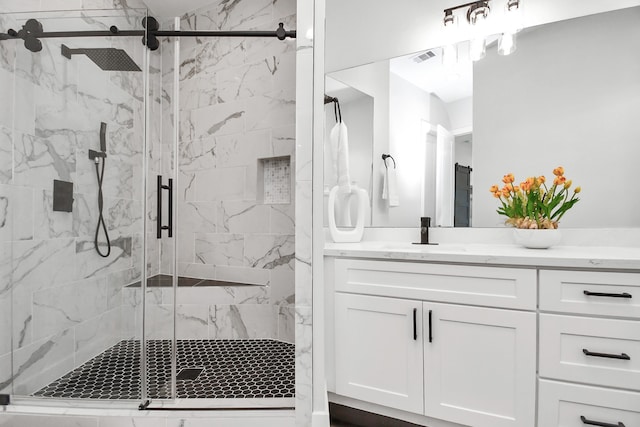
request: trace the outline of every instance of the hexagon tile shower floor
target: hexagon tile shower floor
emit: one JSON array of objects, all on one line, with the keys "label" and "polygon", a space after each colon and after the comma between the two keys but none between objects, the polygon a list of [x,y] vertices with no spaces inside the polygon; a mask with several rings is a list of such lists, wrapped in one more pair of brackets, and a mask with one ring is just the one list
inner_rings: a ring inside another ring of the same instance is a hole
[{"label": "hexagon tile shower floor", "polygon": [[[294,397],[294,344],[261,338],[261,340],[177,340],[177,370],[179,374],[176,383],[177,398],[251,398]],[[140,340],[124,340],[33,394],[42,397],[108,399],[140,399]],[[171,359],[171,342],[167,340],[148,340],[148,393],[150,398],[165,399],[170,397]],[[188,373],[193,375],[179,375],[183,369],[189,369]]]}]

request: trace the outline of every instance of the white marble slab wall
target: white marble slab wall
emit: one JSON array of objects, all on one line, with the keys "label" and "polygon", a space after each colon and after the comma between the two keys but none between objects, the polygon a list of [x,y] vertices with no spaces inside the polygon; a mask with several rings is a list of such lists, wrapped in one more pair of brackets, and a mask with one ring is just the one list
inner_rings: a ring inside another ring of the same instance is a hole
[{"label": "white marble slab wall", "polygon": [[[208,315],[207,328],[219,331],[221,336],[236,335],[227,329],[241,317],[247,326],[254,319],[261,319],[264,329],[272,331],[272,337],[293,342],[293,330],[295,227],[295,197],[287,204],[264,204],[257,201],[258,159],[285,156],[295,159],[295,42],[263,38],[185,38],[180,41],[180,86],[178,224],[178,273],[183,276],[215,279],[259,285],[266,287],[268,299],[249,310],[249,305],[230,305],[204,311],[195,307],[182,307],[194,317]],[[217,0],[205,8],[186,15],[181,20],[181,29],[214,30],[275,30],[281,21],[290,29],[296,26],[296,0],[243,0],[231,2]]]},{"label": "white marble slab wall", "polygon": [[[143,86],[142,73],[103,71],[85,57],[75,56],[70,60],[60,54],[61,42],[73,47],[121,47],[141,66],[143,49],[137,39],[92,40],[88,39],[45,39],[41,53],[30,53],[17,41],[0,43],[0,134],[0,251],[0,305],[2,326],[0,330],[0,391],[21,395],[32,393],[122,339],[123,324],[135,322],[123,316],[122,288],[138,277],[140,270],[135,264],[143,230],[142,214],[141,165],[144,129]],[[97,182],[94,165],[88,158],[88,149],[99,150],[100,121],[107,123],[107,159],[104,182],[104,214],[112,245],[111,255],[105,259],[96,254],[93,241],[97,217]],[[119,16],[106,19],[74,12],[57,19],[47,19],[46,11],[32,17],[41,19],[47,30],[105,29],[114,24],[123,29],[138,27],[141,14],[129,10]],[[3,10],[114,7],[114,3],[97,0],[64,2],[56,1],[38,2],[3,0]],[[53,212],[52,205],[54,179],[74,182],[73,213]],[[2,31],[20,24],[3,14],[0,19]]]}]

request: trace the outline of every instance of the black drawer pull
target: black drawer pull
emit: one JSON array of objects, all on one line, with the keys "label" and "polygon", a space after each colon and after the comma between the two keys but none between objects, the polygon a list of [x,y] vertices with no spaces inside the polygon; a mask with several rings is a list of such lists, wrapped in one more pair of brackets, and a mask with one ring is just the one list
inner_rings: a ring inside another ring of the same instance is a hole
[{"label": "black drawer pull", "polygon": [[417,310],[415,307],[413,310],[413,339],[416,340],[417,340],[418,337],[417,332]]},{"label": "black drawer pull", "polygon": [[584,294],[588,296],[610,297],[617,298],[632,298],[632,295],[628,293],[624,292],[625,293],[609,293],[593,292],[585,290],[584,289]]},{"label": "black drawer pull", "polygon": [[430,344],[433,340],[432,329],[432,310],[429,310],[428,315],[428,337]]},{"label": "black drawer pull", "polygon": [[590,420],[583,416],[580,416],[581,421],[585,424],[587,425],[591,425],[603,427],[626,427],[624,423],[620,422],[616,423],[618,424],[607,423],[596,421]]},{"label": "black drawer pull", "polygon": [[587,356],[601,357],[606,358],[619,359],[626,360],[630,360],[630,356],[629,356],[625,353],[617,354],[599,353],[595,352],[591,352],[587,349],[583,349],[583,353]]}]

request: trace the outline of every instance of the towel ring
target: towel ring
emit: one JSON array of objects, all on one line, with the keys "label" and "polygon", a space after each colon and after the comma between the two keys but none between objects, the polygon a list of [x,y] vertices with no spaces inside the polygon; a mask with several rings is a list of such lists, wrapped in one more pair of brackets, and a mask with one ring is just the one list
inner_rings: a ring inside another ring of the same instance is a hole
[{"label": "towel ring", "polygon": [[389,168],[388,167],[386,160],[387,158],[391,158],[393,161],[394,170],[396,168],[396,164],[395,160],[391,155],[387,154],[382,154],[382,158],[384,162],[385,166],[385,168]]}]

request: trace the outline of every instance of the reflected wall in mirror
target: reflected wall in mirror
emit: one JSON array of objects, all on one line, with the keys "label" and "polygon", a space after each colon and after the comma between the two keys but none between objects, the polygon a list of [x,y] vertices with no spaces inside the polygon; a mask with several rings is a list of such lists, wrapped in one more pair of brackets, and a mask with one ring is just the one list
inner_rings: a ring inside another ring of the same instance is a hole
[{"label": "reflected wall in mirror", "polygon": [[[470,202],[469,223],[475,227],[502,227],[504,218],[496,214],[497,202],[487,190],[493,184],[501,184],[502,175],[511,172],[520,181],[531,175],[550,175],[553,168],[562,164],[573,183],[582,187],[581,200],[562,220],[561,228],[640,227],[640,199],[634,173],[640,154],[640,126],[636,123],[640,105],[640,6],[527,28],[518,34],[518,50],[509,56],[497,56],[495,42],[490,44],[485,58],[474,63],[465,59],[466,53],[461,51],[457,69],[443,69],[440,48],[330,73],[329,77],[373,97],[373,134],[370,149],[364,156],[351,154],[351,164],[372,164],[371,189],[371,225],[382,227],[417,227],[421,216],[432,216],[437,225],[448,226],[451,218],[437,208],[451,202],[464,188],[455,189],[455,163],[470,167],[466,193],[457,199]],[[381,198],[384,172],[383,153],[392,154],[397,162],[399,207],[391,207]],[[448,162],[438,154],[438,125],[453,135],[455,143]]]}]

